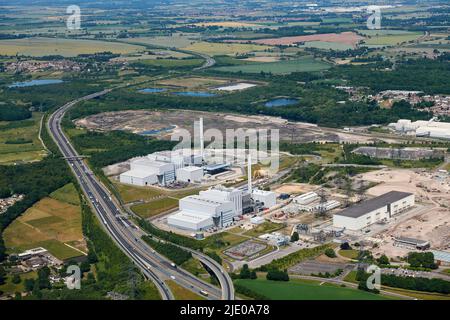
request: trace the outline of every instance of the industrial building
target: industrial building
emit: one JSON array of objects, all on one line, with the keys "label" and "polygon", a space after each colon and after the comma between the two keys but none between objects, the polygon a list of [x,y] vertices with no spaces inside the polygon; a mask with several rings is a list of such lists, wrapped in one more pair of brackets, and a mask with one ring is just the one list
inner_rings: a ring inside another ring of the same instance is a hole
[{"label": "industrial building", "polygon": [[309,192],[302,195],[298,196],[293,199],[293,202],[300,205],[306,205],[311,203],[315,201],[320,199],[318,194],[314,192]]},{"label": "industrial building", "polygon": [[396,237],[394,240],[394,245],[399,247],[403,247],[411,249],[424,250],[426,250],[430,248],[430,244],[428,241],[424,240],[411,238],[403,237]]},{"label": "industrial building", "polygon": [[434,260],[438,265],[443,266],[450,266],[450,252],[447,251],[431,250],[434,256]]},{"label": "industrial building", "polygon": [[167,220],[168,224],[172,226],[180,229],[198,231],[206,230],[214,227],[221,228],[227,227],[233,222],[234,212],[233,203],[230,201],[225,201],[213,200],[203,196],[189,196],[179,200],[179,212],[169,216]]},{"label": "industrial building", "polygon": [[[213,228],[221,228],[229,226],[238,217],[246,213],[254,212],[256,208],[263,206],[268,208],[276,205],[276,193],[269,191],[264,191],[256,189],[252,190],[252,179],[249,173],[248,190],[236,188],[229,188],[221,186],[216,186],[204,191],[200,191],[198,196],[189,196],[184,198],[179,201],[179,211],[169,216],[167,220],[168,225],[177,228],[187,230],[198,231],[207,230]],[[251,173],[251,160],[249,160],[249,172]]]},{"label": "industrial building", "polygon": [[415,198],[414,194],[396,191],[391,191],[391,192],[350,207],[333,215],[333,226],[337,228],[343,228],[356,231],[364,228],[378,222],[388,221],[392,217],[414,206],[415,202]]},{"label": "industrial building", "polygon": [[255,190],[252,190],[252,198],[255,202],[259,202],[260,203],[266,208],[270,208],[276,205],[276,197],[277,197],[275,193],[271,191],[266,191],[257,189],[253,189]]},{"label": "industrial building", "polygon": [[144,186],[154,184],[158,184],[162,186],[165,186],[175,181],[175,166],[173,163],[154,160],[149,159],[148,157],[141,158],[135,159],[130,162],[130,170],[121,174],[119,179],[121,183],[126,183],[135,185]]},{"label": "industrial building", "polygon": [[403,134],[407,134],[414,135],[418,137],[425,137],[445,139],[450,139],[450,123],[446,122],[438,122],[433,119],[429,121],[425,121],[421,120],[413,122],[411,120],[401,119],[396,123],[392,123],[388,126],[392,128],[397,132]]},{"label": "industrial building", "polygon": [[176,170],[176,180],[179,181],[191,183],[192,182],[201,182],[203,178],[204,174],[203,168],[199,167],[191,166],[187,166],[189,167],[183,167]]}]

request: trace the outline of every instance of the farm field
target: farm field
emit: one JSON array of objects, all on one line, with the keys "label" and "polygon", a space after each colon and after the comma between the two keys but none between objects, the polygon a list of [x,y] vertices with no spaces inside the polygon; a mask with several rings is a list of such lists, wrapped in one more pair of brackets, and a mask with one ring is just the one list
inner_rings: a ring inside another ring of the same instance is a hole
[{"label": "farm field", "polygon": [[178,199],[166,197],[147,203],[135,205],[131,207],[131,210],[143,218],[149,218],[164,212],[178,207]]},{"label": "farm field", "polygon": [[234,21],[221,21],[219,22],[207,22],[197,23],[194,25],[199,26],[204,26],[206,27],[211,26],[215,26],[227,28],[240,28],[244,27],[248,28],[255,27],[264,27],[264,26],[260,24],[244,22]]},{"label": "farm field", "polygon": [[195,34],[187,34],[189,35],[179,33],[175,33],[170,36],[141,37],[138,37],[130,39],[124,39],[120,41],[122,41],[131,43],[136,44],[149,45],[157,47],[161,47],[180,48],[188,46],[196,42],[196,37],[197,38]]},{"label": "farm field", "polygon": [[[25,250],[38,247],[44,247],[58,259],[65,260],[82,255],[86,250],[81,227],[81,212],[79,206],[71,204],[48,197],[41,200],[28,210],[11,224],[4,232],[5,243],[10,252],[19,253]],[[53,197],[63,199],[70,199],[74,202],[74,195],[77,191],[71,186],[66,186],[52,194]]]},{"label": "farm field", "polygon": [[417,40],[421,35],[421,33],[415,33],[411,32],[409,33],[393,35],[378,35],[366,40],[363,42],[367,45],[395,45],[406,42],[413,41]]},{"label": "farm field", "polygon": [[172,78],[163,80],[158,82],[159,85],[163,85],[179,87],[188,88],[194,88],[204,86],[208,86],[221,85],[230,81],[227,79],[213,78],[201,77],[182,77],[178,78]]},{"label": "farm field", "polygon": [[[42,113],[33,113],[32,119],[30,119],[2,124],[0,126],[0,164],[11,164],[21,162],[29,162],[41,160],[46,154],[46,153],[39,138],[39,130]],[[21,139],[25,143],[7,143],[9,142],[20,141]]]},{"label": "farm field", "polygon": [[357,44],[361,40],[365,38],[353,32],[344,32],[337,34],[338,33],[318,34],[299,36],[294,36],[277,38],[261,39],[256,40],[252,41],[254,43],[268,45],[292,45],[300,42],[317,41],[336,42],[345,44],[353,46]]},{"label": "farm field", "polygon": [[182,48],[184,50],[201,53],[213,56],[216,55],[231,55],[244,54],[256,51],[262,51],[270,49],[272,47],[263,45],[251,44],[227,43],[217,43],[201,42],[197,42],[193,44]]},{"label": "farm field", "polygon": [[292,279],[288,282],[271,281],[263,279],[250,280],[248,279],[238,279],[235,283],[242,285],[271,299],[276,300],[386,300],[387,298],[382,296],[355,289],[341,287],[324,284],[320,286],[319,282],[311,281],[305,281],[294,279]]},{"label": "farm field", "polygon": [[180,67],[192,67],[201,66],[205,60],[201,59],[191,58],[193,59],[153,59],[141,60],[140,63],[147,65],[157,66],[162,67],[168,68],[175,67],[173,68]]},{"label": "farm field", "polygon": [[254,64],[215,68],[215,70],[227,72],[233,72],[254,73],[258,73],[262,72],[276,74],[286,74],[294,72],[311,72],[320,71],[328,69],[330,65],[322,61],[313,58],[309,56],[300,59],[284,61],[261,63],[256,63]]},{"label": "farm field", "polygon": [[111,42],[91,40],[60,39],[52,38],[30,38],[10,40],[0,40],[0,55],[21,55],[34,56],[57,55],[68,57],[73,57],[82,54],[90,54],[108,51],[119,54],[124,54],[135,53],[143,50],[144,47],[135,45]]},{"label": "farm field", "polygon": [[329,50],[340,50],[344,51],[345,50],[349,50],[353,48],[353,46],[343,43],[336,42],[316,41],[311,41],[307,42],[304,42],[306,43],[300,47],[313,48]]}]

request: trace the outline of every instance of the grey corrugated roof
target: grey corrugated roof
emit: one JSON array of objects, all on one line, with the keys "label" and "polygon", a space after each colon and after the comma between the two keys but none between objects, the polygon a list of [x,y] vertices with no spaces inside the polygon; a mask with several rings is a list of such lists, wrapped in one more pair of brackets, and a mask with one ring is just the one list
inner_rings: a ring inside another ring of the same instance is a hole
[{"label": "grey corrugated roof", "polygon": [[350,207],[340,212],[336,213],[336,215],[344,216],[348,217],[357,218],[368,213],[378,209],[387,205],[405,198],[413,194],[411,193],[395,191],[392,191],[385,194],[375,198],[368,200],[356,205]]}]

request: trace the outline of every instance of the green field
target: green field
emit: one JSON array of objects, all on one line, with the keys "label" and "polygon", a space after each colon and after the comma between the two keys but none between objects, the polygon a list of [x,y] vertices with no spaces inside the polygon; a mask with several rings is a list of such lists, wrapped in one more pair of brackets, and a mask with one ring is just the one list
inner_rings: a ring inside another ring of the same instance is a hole
[{"label": "green field", "polygon": [[197,59],[193,58],[195,59],[157,59],[143,60],[139,62],[146,65],[157,66],[167,68],[192,67],[201,66],[205,60],[201,59]]},{"label": "green field", "polygon": [[[0,164],[8,164],[29,162],[41,160],[46,154],[46,153],[39,138],[39,133],[40,121],[42,117],[42,113],[34,113],[31,119],[12,122],[4,122],[0,124]],[[12,140],[23,140],[27,143],[13,144],[5,143]]]},{"label": "green field", "polygon": [[417,40],[422,34],[420,33],[411,32],[403,34],[387,35],[379,35],[373,36],[369,39],[367,39],[363,42],[368,45],[385,45],[389,46],[396,45],[402,43]]},{"label": "green field", "polygon": [[311,281],[305,281],[296,279],[292,279],[288,282],[283,282],[271,281],[263,279],[250,280],[248,279],[238,279],[235,283],[242,285],[271,299],[276,300],[386,300],[387,298],[382,296],[355,289],[323,284],[321,286],[319,282]]},{"label": "green field", "polygon": [[178,207],[178,199],[166,197],[147,203],[135,205],[131,207],[131,210],[141,217],[144,218],[148,218]]},{"label": "green field", "polygon": [[272,48],[270,46],[251,44],[225,43],[197,42],[193,44],[182,48],[184,50],[201,53],[213,56],[216,55],[229,55],[244,54],[257,51],[264,51]]},{"label": "green field", "polygon": [[70,184],[58,190],[51,194],[52,198],[45,198],[39,201],[6,228],[3,234],[6,246],[9,253],[19,253],[25,250],[38,247],[43,247],[56,257],[62,260],[67,260],[71,258],[81,256],[86,249],[81,226],[81,216],[80,207],[69,202],[75,202],[78,195],[74,187]]},{"label": "green field", "polygon": [[357,259],[359,252],[358,250],[339,250],[338,253],[342,256],[351,259]]},{"label": "green field", "polygon": [[79,205],[80,204],[80,200],[77,192],[73,184],[71,183],[57,190],[50,194],[50,197],[57,200],[71,204],[75,205]]},{"label": "green field", "polygon": [[345,43],[332,42],[318,41],[308,41],[302,46],[301,47],[313,48],[329,50],[338,50],[342,51],[346,50],[350,50],[354,47],[353,46],[345,44]]},{"label": "green field", "polygon": [[322,61],[313,58],[309,56],[295,60],[281,61],[276,62],[258,63],[253,64],[243,65],[224,67],[215,68],[215,70],[227,72],[259,73],[262,72],[276,74],[286,74],[294,72],[312,72],[325,70],[331,67],[330,65]]},{"label": "green field", "polygon": [[12,295],[17,292],[23,292],[24,290],[24,280],[37,278],[37,273],[36,271],[32,271],[27,273],[21,274],[20,275],[21,282],[17,284],[12,283],[12,277],[10,274],[6,279],[5,284],[1,285],[0,286],[0,291],[2,291],[6,294],[8,294]]},{"label": "green field", "polygon": [[0,40],[0,55],[21,55],[32,56],[59,55],[67,57],[73,57],[82,54],[90,54],[109,51],[113,53],[122,54],[136,53],[143,50],[144,47],[135,45],[120,43],[102,41],[48,38],[30,38],[11,40]]},{"label": "green field", "polygon": [[188,35],[179,33],[175,33],[170,36],[141,37],[129,39],[121,40],[127,42],[146,45],[150,45],[160,47],[180,48],[189,46],[195,42],[197,37],[195,35],[189,34]]}]

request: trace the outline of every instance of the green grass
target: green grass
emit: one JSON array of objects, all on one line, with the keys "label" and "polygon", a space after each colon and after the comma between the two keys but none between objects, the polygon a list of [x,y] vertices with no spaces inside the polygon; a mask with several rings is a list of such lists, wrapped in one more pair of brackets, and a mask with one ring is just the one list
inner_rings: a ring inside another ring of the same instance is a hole
[{"label": "green grass", "polygon": [[175,208],[178,206],[178,199],[165,197],[160,199],[147,203],[135,205],[131,207],[131,210],[143,218],[148,218],[159,214]]},{"label": "green grass", "polygon": [[0,54],[5,55],[26,55],[40,57],[38,56],[53,55],[61,55],[67,57],[74,57],[80,54],[91,54],[101,52],[109,51],[113,53],[124,54],[135,53],[143,50],[145,47],[128,44],[108,42],[104,41],[85,40],[73,39],[43,38],[38,37],[34,38],[30,38],[9,40],[0,40]]},{"label": "green grass", "polygon": [[140,187],[122,184],[115,183],[114,186],[120,194],[122,200],[126,203],[134,202],[139,200],[150,201],[164,194],[164,191],[156,188],[148,187]]},{"label": "green grass", "polygon": [[282,228],[283,224],[276,223],[267,221],[263,223],[244,233],[244,235],[250,236],[252,237],[256,237],[263,234],[273,232]]},{"label": "green grass", "polygon": [[396,45],[405,42],[413,41],[418,39],[421,35],[421,33],[408,33],[408,34],[386,35],[381,35],[373,36],[372,38],[365,40],[365,44],[370,45]]},{"label": "green grass", "polygon": [[157,66],[166,68],[187,67],[193,67],[202,65],[204,61],[203,59],[156,59],[152,60],[146,60],[140,61],[140,63],[146,65]]},{"label": "green grass", "polygon": [[245,65],[231,66],[215,68],[216,71],[233,72],[254,73],[258,73],[262,72],[276,74],[288,74],[294,72],[312,72],[325,70],[331,67],[330,65],[322,61],[314,59],[313,57],[308,56],[295,60],[261,63],[257,63]]},{"label": "green grass", "polygon": [[338,253],[342,256],[351,259],[357,259],[359,252],[358,250],[339,250]]},{"label": "green grass", "polygon": [[71,183],[57,190],[50,194],[50,197],[57,200],[75,205],[79,205],[80,203],[79,196],[77,191],[72,183]]},{"label": "green grass", "polygon": [[[34,113],[31,119],[11,122],[4,122],[4,124],[0,125],[0,164],[10,164],[22,162],[29,162],[41,160],[46,154],[42,144],[39,138],[39,130],[42,113]],[[17,144],[9,144],[6,142],[12,140],[20,140],[31,141],[31,143]]]},{"label": "green grass", "polygon": [[71,248],[56,240],[52,239],[36,243],[34,247],[42,247],[46,249],[53,255],[59,259],[62,260],[69,260],[72,258],[78,257],[84,255],[78,251]]},{"label": "green grass", "polygon": [[328,285],[322,285],[318,282],[304,281],[296,279],[292,279],[288,282],[283,282],[271,281],[263,279],[250,280],[246,279],[239,279],[235,282],[274,300],[383,300],[388,299],[382,296],[355,289]]},{"label": "green grass", "polygon": [[199,260],[198,260],[194,258],[190,258],[189,260],[180,265],[181,267],[196,276],[197,276],[201,274],[206,274],[208,273]]},{"label": "green grass", "polygon": [[205,298],[190,291],[179,285],[173,281],[169,280],[165,282],[168,285],[176,300],[205,300]]}]

